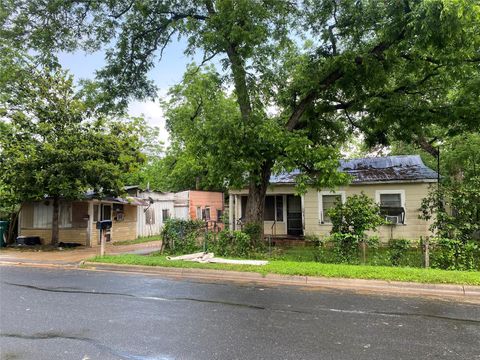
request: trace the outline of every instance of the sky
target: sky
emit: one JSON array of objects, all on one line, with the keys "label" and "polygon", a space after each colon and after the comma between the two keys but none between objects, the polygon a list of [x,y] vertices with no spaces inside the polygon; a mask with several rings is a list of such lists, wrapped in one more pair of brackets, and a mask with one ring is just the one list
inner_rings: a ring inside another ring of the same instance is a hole
[{"label": "sky", "polygon": [[[150,76],[155,82],[159,89],[158,97],[165,96],[170,87],[180,82],[187,65],[193,61],[200,62],[200,56],[196,56],[195,59],[187,57],[183,54],[186,44],[184,41],[177,41],[168,45],[163,54],[163,58],[155,67],[151,72]],[[77,81],[80,79],[93,79],[96,70],[101,69],[105,63],[104,58],[104,52],[98,52],[90,54],[82,52],[77,52],[73,53],[59,53],[59,61],[65,69],[69,69]],[[136,116],[143,115],[148,123],[152,126],[156,126],[160,128],[160,138],[164,143],[168,145],[168,134],[165,129],[165,120],[160,107],[158,101],[135,101],[130,104],[128,111],[129,115]]]}]

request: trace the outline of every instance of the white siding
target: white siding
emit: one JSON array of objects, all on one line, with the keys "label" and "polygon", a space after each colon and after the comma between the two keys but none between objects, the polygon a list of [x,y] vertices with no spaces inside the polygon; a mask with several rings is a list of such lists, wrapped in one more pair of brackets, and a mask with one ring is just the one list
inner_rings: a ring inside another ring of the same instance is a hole
[{"label": "white siding", "polygon": [[[175,217],[174,200],[174,193],[148,192],[143,192],[138,194],[138,196],[144,199],[148,199],[151,203],[148,207],[144,206],[137,206],[137,236],[145,236],[160,235],[164,221],[162,214],[163,210],[167,210],[171,217]],[[153,220],[149,225],[147,222],[146,211],[152,211]]]}]

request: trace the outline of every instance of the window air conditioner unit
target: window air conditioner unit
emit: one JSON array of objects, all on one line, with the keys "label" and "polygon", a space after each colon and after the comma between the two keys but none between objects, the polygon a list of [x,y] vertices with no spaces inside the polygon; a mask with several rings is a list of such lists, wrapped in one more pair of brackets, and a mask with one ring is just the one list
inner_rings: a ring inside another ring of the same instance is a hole
[{"label": "window air conditioner unit", "polygon": [[396,224],[400,223],[400,220],[398,216],[392,216],[388,215],[384,217],[386,218],[384,219],[388,222],[386,223],[392,224]]}]

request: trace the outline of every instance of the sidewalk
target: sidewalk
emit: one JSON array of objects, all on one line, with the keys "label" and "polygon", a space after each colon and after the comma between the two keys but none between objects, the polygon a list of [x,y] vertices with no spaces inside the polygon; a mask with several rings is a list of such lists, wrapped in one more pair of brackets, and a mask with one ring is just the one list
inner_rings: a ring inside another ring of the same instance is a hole
[{"label": "sidewalk", "polygon": [[[79,263],[100,254],[100,247],[90,248],[72,249],[53,251],[34,251],[10,249],[4,249],[0,250],[0,263],[4,262],[20,264],[63,265],[78,266]],[[131,245],[116,246],[108,243],[105,250],[106,254],[129,254],[145,255],[160,250],[161,246],[161,241],[154,241]]]}]

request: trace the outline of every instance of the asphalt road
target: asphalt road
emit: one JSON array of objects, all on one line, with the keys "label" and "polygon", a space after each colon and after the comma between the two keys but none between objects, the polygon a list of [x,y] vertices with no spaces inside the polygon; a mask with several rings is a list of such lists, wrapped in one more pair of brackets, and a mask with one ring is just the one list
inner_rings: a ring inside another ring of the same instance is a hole
[{"label": "asphalt road", "polygon": [[428,299],[361,295],[347,292],[318,290],[313,291],[290,287],[264,287],[216,283],[211,284],[166,280],[157,276],[77,270],[42,269],[14,267],[0,267],[0,337],[1,359],[121,359],[142,360],[165,359],[426,359],[480,359],[480,306]]}]

